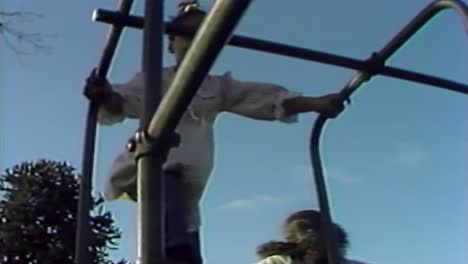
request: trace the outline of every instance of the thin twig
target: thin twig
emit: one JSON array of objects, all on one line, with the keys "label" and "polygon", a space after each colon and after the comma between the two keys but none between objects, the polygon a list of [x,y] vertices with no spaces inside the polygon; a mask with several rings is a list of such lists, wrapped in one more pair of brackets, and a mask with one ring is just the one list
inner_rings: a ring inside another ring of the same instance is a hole
[{"label": "thin twig", "polygon": [[[18,57],[36,52],[48,53],[50,51],[50,47],[44,42],[54,36],[39,33],[30,33],[23,30],[23,26],[15,25],[21,23],[31,23],[43,18],[43,15],[35,12],[19,11],[10,12],[0,11],[0,34],[3,38],[6,44]],[[28,52],[28,47],[32,50]]]}]

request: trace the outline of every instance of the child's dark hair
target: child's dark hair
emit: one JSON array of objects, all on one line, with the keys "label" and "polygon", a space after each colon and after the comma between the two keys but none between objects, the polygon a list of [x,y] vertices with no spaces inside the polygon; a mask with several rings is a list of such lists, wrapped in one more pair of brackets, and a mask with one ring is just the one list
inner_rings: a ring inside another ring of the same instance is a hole
[{"label": "child's dark hair", "polygon": [[186,2],[181,2],[178,6],[179,11],[177,15],[171,19],[170,23],[175,25],[180,23],[189,17],[198,16],[204,16],[208,13],[204,10],[200,9],[198,1],[184,1]]},{"label": "child's dark hair", "polygon": [[[320,213],[314,210],[302,210],[294,213],[288,216],[284,224],[284,234],[286,241],[271,241],[260,245],[257,249],[257,255],[261,258],[265,258],[274,255],[287,255],[293,258],[302,258],[308,249],[316,249],[320,251],[323,246],[324,241],[320,236]],[[339,225],[334,224],[335,227],[339,251],[342,258],[345,257],[347,248],[349,243],[347,234]],[[320,262],[326,263],[326,256],[321,256],[322,260]]]},{"label": "child's dark hair", "polygon": [[[170,24],[175,25],[182,24],[186,19],[198,16],[203,17],[208,13],[204,10],[200,9],[198,1],[185,1],[178,4],[178,10],[179,10],[177,15],[171,18],[170,23]],[[170,34],[168,36],[170,41],[174,39],[174,35]]]}]

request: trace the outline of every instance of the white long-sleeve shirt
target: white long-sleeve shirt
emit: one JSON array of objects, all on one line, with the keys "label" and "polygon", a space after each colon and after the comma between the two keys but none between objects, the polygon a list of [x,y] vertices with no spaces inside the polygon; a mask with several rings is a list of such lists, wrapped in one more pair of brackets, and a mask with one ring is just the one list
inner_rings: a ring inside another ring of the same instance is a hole
[{"label": "white long-sleeve shirt", "polygon": [[[171,149],[163,168],[182,167],[185,208],[191,230],[196,230],[200,225],[199,203],[213,167],[214,149],[213,124],[218,114],[225,111],[260,120],[276,120],[289,123],[298,121],[296,116],[286,116],[282,104],[285,99],[298,96],[300,94],[288,90],[280,86],[266,83],[244,82],[233,79],[229,72],[223,75],[207,76],[176,129],[182,138],[179,146]],[[109,125],[121,122],[127,118],[140,118],[143,111],[144,82],[143,74],[137,73],[128,83],[112,85],[113,90],[121,95],[124,100],[122,115],[116,115],[109,112],[104,108],[99,109],[98,120],[100,124]],[[107,184],[105,196],[109,200],[117,199],[123,195],[124,187],[135,182],[137,169],[133,154],[124,149],[118,156],[113,163]],[[175,67],[163,68],[163,93],[167,90],[175,74]]]},{"label": "white long-sleeve shirt", "polygon": [[[282,255],[273,255],[258,262],[255,264],[305,264],[301,261],[295,260],[294,261],[291,257]],[[341,264],[365,264],[365,263],[353,260],[346,260]]]}]

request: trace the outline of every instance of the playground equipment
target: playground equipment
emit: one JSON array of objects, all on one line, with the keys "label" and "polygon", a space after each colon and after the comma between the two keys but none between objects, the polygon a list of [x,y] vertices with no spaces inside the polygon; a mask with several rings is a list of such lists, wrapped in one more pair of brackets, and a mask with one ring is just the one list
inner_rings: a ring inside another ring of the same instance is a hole
[{"label": "playground equipment", "polygon": [[[340,92],[343,101],[347,101],[360,86],[376,75],[382,75],[429,85],[468,95],[468,85],[412,71],[386,66],[385,62],[423,26],[440,11],[447,9],[455,9],[463,20],[465,32],[468,35],[468,7],[464,2],[457,0],[438,0],[429,4],[411,21],[382,49],[363,61],[338,55],[241,36],[232,35],[233,31],[250,4],[251,0],[228,0],[216,2],[198,31],[190,28],[176,27],[163,21],[164,0],[145,0],[145,12],[144,17],[128,15],[134,0],[120,0],[118,12],[96,9],[93,14],[93,20],[112,24],[102,56],[97,68],[97,77],[105,78],[111,64],[123,27],[144,29],[142,72],[153,72],[145,75],[145,108],[141,124],[142,130],[137,132],[135,136],[138,170],[138,255],[140,264],[163,263],[164,253],[164,179],[161,175],[161,166],[168,151],[177,139],[174,130],[208,72],[224,46],[230,45],[359,70]],[[90,207],[96,131],[97,105],[90,104],[87,116],[83,155],[76,251],[76,262],[80,264],[90,263],[88,248],[90,231],[89,220],[89,211]],[[310,140],[310,153],[324,230],[329,264],[339,264],[332,228],[332,220],[320,154],[320,136],[328,119],[320,114],[313,127]],[[153,87],[160,87],[162,62],[162,37],[164,33],[181,34],[196,34],[193,42],[178,70],[172,83],[162,100],[161,91]]]}]

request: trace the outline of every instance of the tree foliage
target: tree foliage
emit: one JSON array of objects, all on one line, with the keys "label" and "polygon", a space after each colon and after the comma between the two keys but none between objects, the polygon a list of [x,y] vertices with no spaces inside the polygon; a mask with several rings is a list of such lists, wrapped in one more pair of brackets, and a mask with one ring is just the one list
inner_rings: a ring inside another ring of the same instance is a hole
[{"label": "tree foliage", "polygon": [[[40,160],[36,162],[25,162],[5,171],[0,178],[0,263],[51,264],[56,263],[67,264],[73,264],[77,221],[77,214],[79,191],[79,176],[74,168],[66,163],[47,160]],[[110,263],[108,251],[116,248],[120,233],[114,222],[111,212],[104,212],[102,197],[93,198],[93,207],[91,216],[92,238],[89,247],[94,264]]]}]

